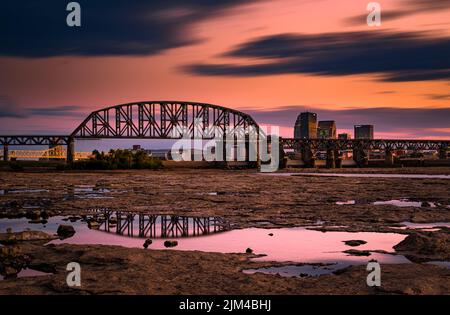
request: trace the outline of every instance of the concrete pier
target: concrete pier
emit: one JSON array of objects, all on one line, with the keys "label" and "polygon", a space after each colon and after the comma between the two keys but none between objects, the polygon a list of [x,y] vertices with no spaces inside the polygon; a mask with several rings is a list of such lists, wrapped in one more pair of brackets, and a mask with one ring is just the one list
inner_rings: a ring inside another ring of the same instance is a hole
[{"label": "concrete pier", "polygon": [[8,145],[4,145],[3,148],[3,159],[4,161],[8,161],[9,159],[9,149]]},{"label": "concrete pier", "polygon": [[74,138],[70,137],[68,140],[67,145],[67,156],[66,160],[68,164],[70,164],[74,162],[75,158],[75,142]]},{"label": "concrete pier", "polygon": [[385,153],[385,164],[388,166],[393,166],[394,164],[394,156],[392,151],[390,150],[386,150]]},{"label": "concrete pier", "polygon": [[314,168],[316,165],[316,160],[313,152],[310,147],[303,147],[302,150],[302,159],[306,167]]},{"label": "concrete pier", "polygon": [[335,150],[333,149],[329,149],[327,150],[326,161],[326,167],[329,168],[333,169],[336,168],[335,154]]},{"label": "concrete pier", "polygon": [[359,168],[360,167],[367,166],[368,164],[368,157],[364,150],[360,148],[358,148],[353,150],[353,159]]}]

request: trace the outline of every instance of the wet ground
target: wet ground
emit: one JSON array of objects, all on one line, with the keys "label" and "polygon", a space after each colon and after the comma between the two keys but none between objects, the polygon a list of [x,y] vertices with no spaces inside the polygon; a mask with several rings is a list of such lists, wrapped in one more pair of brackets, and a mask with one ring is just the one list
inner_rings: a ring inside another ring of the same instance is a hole
[{"label": "wet ground", "polygon": [[[396,289],[383,289],[398,293],[450,293],[449,269],[450,249],[448,240],[450,223],[450,181],[444,176],[406,178],[395,176],[356,176],[349,177],[304,175],[263,175],[250,171],[192,170],[152,171],[61,173],[1,173],[0,180],[0,235],[31,229],[54,235],[61,224],[74,226],[76,232],[73,236],[32,245],[27,242],[18,244],[24,255],[31,254],[31,262],[17,274],[20,278],[1,281],[0,292],[7,293],[16,285],[27,283],[23,293],[41,292],[51,284],[63,293],[67,290],[55,284],[64,272],[58,264],[70,258],[72,251],[90,252],[93,245],[98,260],[100,253],[123,258],[113,269],[131,259],[135,250],[155,253],[174,263],[180,259],[197,261],[201,257],[211,263],[201,265],[201,272],[190,273],[190,279],[201,282],[217,271],[214,260],[223,267],[221,282],[236,278],[237,284],[227,289],[221,285],[218,292],[238,294],[242,288],[242,281],[248,281],[266,288],[266,293],[349,293],[360,285],[351,288],[357,274],[364,283],[367,273],[364,268],[369,261],[376,261],[399,274],[391,277]],[[339,291],[322,283],[328,276],[345,285]],[[162,286],[158,292],[173,292],[171,285],[164,287],[164,277],[158,276]],[[450,169],[440,168],[440,174],[432,167],[428,172],[433,175],[447,175]],[[176,283],[185,289],[176,292],[193,293],[206,288],[187,289],[177,279]],[[414,274],[421,269],[420,279],[408,280],[406,269]],[[274,281],[275,277],[279,286],[275,291],[263,283]],[[101,293],[107,283],[99,283],[91,293]],[[87,262],[89,274],[95,266],[91,253]],[[166,248],[166,240],[177,240],[177,246]],[[362,240],[363,244],[349,245],[346,241]],[[114,248],[116,255],[108,253],[109,246],[121,246]],[[135,277],[116,270],[119,277]],[[117,292],[125,293],[133,289],[122,287]],[[308,289],[294,281],[307,281]],[[155,266],[146,262],[147,272]],[[427,169],[415,169],[423,176]],[[151,240],[146,249],[142,246],[146,240]],[[95,215],[107,211],[111,216]],[[181,273],[185,268],[173,265]],[[147,289],[142,288],[135,292],[145,293]],[[438,286],[438,278],[445,283]],[[374,293],[373,289],[360,292]],[[402,169],[403,174],[413,172]],[[304,290],[299,292],[295,285]],[[58,248],[64,248],[63,254]]]}]

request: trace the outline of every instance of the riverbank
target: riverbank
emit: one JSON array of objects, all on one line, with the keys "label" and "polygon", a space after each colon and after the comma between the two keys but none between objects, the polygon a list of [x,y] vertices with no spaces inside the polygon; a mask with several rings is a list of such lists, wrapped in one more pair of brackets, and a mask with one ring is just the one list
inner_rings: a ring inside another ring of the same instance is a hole
[{"label": "riverbank", "polygon": [[[367,262],[376,257],[374,253],[405,256],[410,262],[382,264],[382,288],[371,288],[366,285],[367,272],[364,264],[345,268],[322,276],[286,277],[261,273],[247,274],[243,270],[286,265],[300,265],[300,261],[255,261],[255,255],[267,254],[258,251],[245,254],[245,250],[253,244],[244,237],[237,254],[184,250],[172,250],[129,248],[118,246],[77,244],[57,244],[45,246],[41,243],[25,242],[17,244],[22,255],[31,257],[30,268],[51,274],[0,281],[0,293],[37,294],[79,293],[84,294],[134,293],[145,294],[378,294],[450,294],[450,269],[443,266],[430,265],[428,261],[450,261],[449,228],[420,228],[419,223],[450,222],[450,183],[449,179],[429,178],[417,179],[389,178],[290,176],[267,176],[251,170],[241,171],[213,170],[165,169],[159,170],[60,172],[0,172],[0,218],[26,217],[37,222],[45,217],[85,215],[91,209],[107,209],[159,215],[163,214],[194,217],[220,217],[230,224],[231,229],[305,227],[310,230],[328,232],[332,231],[394,233],[404,239],[387,253],[374,249]],[[335,172],[367,172],[415,174],[450,174],[450,168],[439,168],[416,169],[343,169]],[[79,289],[70,288],[65,284],[66,266],[69,261],[79,261],[83,267],[83,287]],[[349,247],[348,255],[366,255],[366,251]],[[272,238],[278,237],[276,230],[270,230],[260,242],[267,243],[268,234],[276,233]],[[303,238],[286,240],[287,243],[302,242]],[[322,244],[312,242],[320,251]]]}]

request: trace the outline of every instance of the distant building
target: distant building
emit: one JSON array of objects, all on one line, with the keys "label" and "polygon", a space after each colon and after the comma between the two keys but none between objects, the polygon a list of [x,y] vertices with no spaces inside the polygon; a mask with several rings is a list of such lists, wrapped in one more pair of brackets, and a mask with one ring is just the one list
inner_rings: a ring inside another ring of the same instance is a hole
[{"label": "distant building", "polygon": [[317,138],[322,139],[336,139],[336,125],[335,121],[319,121],[318,125],[317,134]]},{"label": "distant building", "polygon": [[347,133],[342,133],[338,134],[338,139],[343,140],[349,140],[351,139],[351,135]]},{"label": "distant building", "polygon": [[372,125],[355,125],[354,127],[354,131],[355,139],[374,139],[374,126]]},{"label": "distant building", "polygon": [[317,136],[317,115],[316,113],[306,112],[302,112],[297,118],[294,129],[294,138],[299,139],[309,139],[316,138]]}]

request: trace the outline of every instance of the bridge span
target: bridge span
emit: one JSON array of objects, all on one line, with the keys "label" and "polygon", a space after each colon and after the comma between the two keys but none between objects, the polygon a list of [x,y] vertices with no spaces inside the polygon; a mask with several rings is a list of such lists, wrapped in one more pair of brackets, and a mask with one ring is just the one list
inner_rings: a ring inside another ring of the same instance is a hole
[{"label": "bridge span", "polygon": [[[5,161],[9,160],[9,146],[39,146],[46,145],[50,147],[61,146],[67,146],[67,163],[73,162],[75,157],[75,141],[82,139],[180,139],[181,135],[176,132],[183,128],[188,130],[194,135],[192,139],[212,139],[214,135],[203,132],[195,137],[197,128],[202,131],[209,130],[213,127],[218,128],[224,135],[223,143],[226,147],[225,137],[227,128],[241,128],[246,131],[250,126],[259,132],[260,128],[256,121],[248,114],[232,109],[221,106],[206,103],[175,101],[143,101],[107,107],[90,113],[70,135],[0,135],[0,144],[3,148],[3,157]],[[304,139],[280,138],[281,161],[284,160],[286,150],[292,150],[300,154],[305,166],[314,167],[319,152],[326,152],[327,167],[341,167],[343,153],[351,151],[354,159],[358,166],[368,165],[368,152],[377,150],[385,153],[386,164],[393,165],[394,151],[403,150],[418,152],[432,150],[438,152],[440,159],[447,159],[450,146],[450,140],[403,140],[383,139],[367,140],[359,139],[351,140],[329,139]],[[259,158],[259,140],[256,144]]]}]

